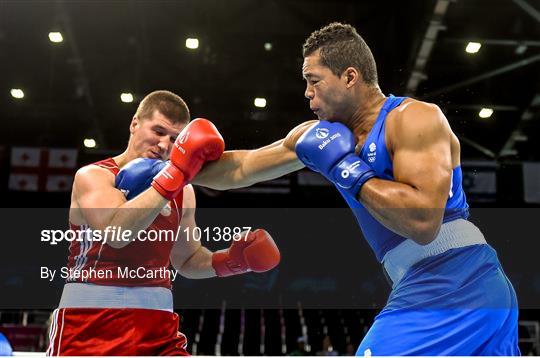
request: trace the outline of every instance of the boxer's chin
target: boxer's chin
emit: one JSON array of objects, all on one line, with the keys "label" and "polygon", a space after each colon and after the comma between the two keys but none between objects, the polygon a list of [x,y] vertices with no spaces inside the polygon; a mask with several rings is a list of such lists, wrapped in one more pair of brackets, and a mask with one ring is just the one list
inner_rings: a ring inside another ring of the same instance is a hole
[{"label": "boxer's chin", "polygon": [[317,116],[318,120],[326,120],[326,116],[325,116],[324,112],[321,111],[323,110],[318,110],[313,113]]}]

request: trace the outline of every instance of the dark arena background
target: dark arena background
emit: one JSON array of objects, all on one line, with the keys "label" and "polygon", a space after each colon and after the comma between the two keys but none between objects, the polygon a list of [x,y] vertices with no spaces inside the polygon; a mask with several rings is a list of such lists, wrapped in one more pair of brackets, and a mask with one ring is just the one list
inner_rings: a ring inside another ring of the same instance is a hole
[{"label": "dark arena background", "polygon": [[[295,126],[314,117],[304,96],[302,45],[311,32],[335,20],[353,25],[370,46],[377,63],[380,87],[384,94],[405,95],[439,105],[460,141],[464,187],[471,210],[470,220],[482,230],[489,244],[495,248],[520,301],[519,342],[522,355],[540,355],[540,272],[538,223],[540,218],[540,2],[536,0],[419,0],[411,1],[287,0],[0,0],[0,216],[2,245],[0,251],[0,329],[16,352],[46,352],[51,313],[58,305],[64,281],[40,278],[40,268],[65,266],[69,243],[53,245],[40,241],[41,229],[67,229],[73,175],[82,166],[121,153],[127,145],[130,122],[141,99],[151,91],[165,89],[180,95],[189,106],[192,118],[203,117],[212,121],[224,137],[227,149],[255,149],[283,138]],[[280,266],[264,274],[248,274],[225,279],[191,280],[180,277],[173,282],[174,308],[181,318],[180,329],[188,338],[188,352],[194,355],[353,355],[377,313],[383,308],[391,288],[347,205],[323,177],[306,169],[242,189],[219,191],[196,186],[198,225],[205,227],[242,226],[265,227],[282,251]],[[214,251],[229,245],[211,240],[203,244]]]}]

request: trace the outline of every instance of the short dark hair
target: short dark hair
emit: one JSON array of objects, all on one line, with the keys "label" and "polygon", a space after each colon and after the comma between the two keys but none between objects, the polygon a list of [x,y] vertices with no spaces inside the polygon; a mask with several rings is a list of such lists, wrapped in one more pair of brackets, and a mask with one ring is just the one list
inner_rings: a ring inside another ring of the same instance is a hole
[{"label": "short dark hair", "polygon": [[355,67],[362,75],[364,82],[371,85],[378,85],[378,79],[376,63],[372,53],[369,47],[353,26],[336,22],[334,22],[314,32],[308,37],[303,46],[303,57],[309,56],[320,49],[320,54],[321,64],[329,68],[335,75],[340,76],[347,67]]},{"label": "short dark hair", "polygon": [[144,97],[140,103],[135,114],[136,117],[142,120],[151,118],[155,110],[157,110],[162,114],[168,118],[174,123],[188,123],[190,119],[190,113],[187,105],[181,97],[167,90],[158,90],[151,93]]}]

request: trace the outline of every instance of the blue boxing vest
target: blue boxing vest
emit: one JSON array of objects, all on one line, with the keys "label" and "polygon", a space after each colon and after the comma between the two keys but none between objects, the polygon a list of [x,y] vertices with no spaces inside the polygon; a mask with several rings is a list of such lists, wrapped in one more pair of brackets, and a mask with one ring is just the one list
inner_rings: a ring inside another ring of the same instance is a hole
[{"label": "blue boxing vest", "polygon": [[[400,105],[408,97],[395,97],[390,95],[386,100],[371,130],[359,155],[376,173],[379,178],[387,180],[394,180],[393,171],[393,165],[388,152],[385,140],[385,124],[388,113]],[[364,206],[337,187],[354,213],[365,237],[375,254],[378,261],[382,262],[384,255],[390,250],[394,248],[406,239],[390,230],[377,221]],[[462,174],[461,167],[457,166],[452,172],[451,186],[444,213],[443,222],[449,222],[460,218],[467,219],[469,207],[462,186]]]}]

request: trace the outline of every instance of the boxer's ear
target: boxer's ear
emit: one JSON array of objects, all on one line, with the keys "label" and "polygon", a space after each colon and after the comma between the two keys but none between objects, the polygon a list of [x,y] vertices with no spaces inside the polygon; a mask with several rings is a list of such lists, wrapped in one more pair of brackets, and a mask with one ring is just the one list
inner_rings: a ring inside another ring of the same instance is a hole
[{"label": "boxer's ear", "polygon": [[353,86],[360,80],[361,80],[361,75],[356,68],[352,67],[348,67],[343,73],[342,76],[344,76],[346,81],[346,85],[348,89],[349,88]]},{"label": "boxer's ear", "polygon": [[137,116],[134,116],[132,119],[130,126],[130,133],[133,134],[135,130],[139,127],[140,127],[140,121]]}]

